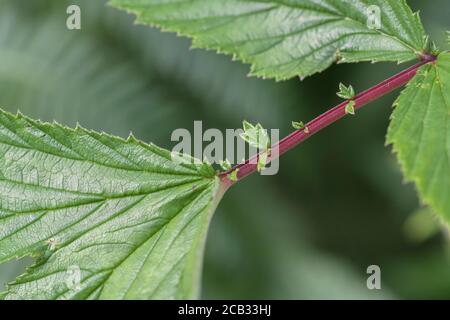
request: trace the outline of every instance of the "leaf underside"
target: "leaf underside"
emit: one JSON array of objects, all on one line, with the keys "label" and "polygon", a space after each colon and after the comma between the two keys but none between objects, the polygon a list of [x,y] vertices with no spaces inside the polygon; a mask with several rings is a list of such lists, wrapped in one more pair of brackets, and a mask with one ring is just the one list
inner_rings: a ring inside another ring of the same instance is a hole
[{"label": "leaf underside", "polygon": [[387,137],[387,142],[393,145],[393,149],[397,154],[406,178],[415,182],[419,193],[424,203],[428,204],[448,222],[450,222],[450,53],[443,53],[438,56],[436,63],[428,64],[421,67],[417,74],[409,83],[396,102],[394,111],[392,115]]},{"label": "leaf underside", "polygon": [[[423,27],[417,14],[413,13],[404,0],[111,0],[109,4],[135,14],[139,23],[156,26],[166,31],[172,31],[193,38],[193,47],[213,49],[226,54],[232,54],[235,58],[251,64],[251,74],[265,78],[288,79],[296,76],[305,77],[324,70],[334,62],[383,61],[394,61],[401,62],[414,59],[426,48],[426,39]],[[381,18],[379,28],[370,20],[371,5],[378,6]]]},{"label": "leaf underside", "polygon": [[[127,140],[86,130],[82,128],[70,129],[57,124],[48,124],[0,111],[0,262],[31,255],[37,258],[36,263],[12,283],[2,295],[3,299],[153,299],[196,298],[198,294],[204,242],[210,218],[221,195],[219,179],[210,165],[177,164],[171,161],[170,152],[139,141],[131,136]],[[79,285],[72,280],[74,270],[79,270]]]}]

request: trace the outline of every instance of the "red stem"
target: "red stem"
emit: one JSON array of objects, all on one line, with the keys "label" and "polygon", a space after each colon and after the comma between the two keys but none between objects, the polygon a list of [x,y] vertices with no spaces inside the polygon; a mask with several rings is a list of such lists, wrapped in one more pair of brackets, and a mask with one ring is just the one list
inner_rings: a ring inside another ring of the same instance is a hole
[{"label": "red stem", "polygon": [[[280,156],[306,140],[313,135],[346,115],[345,108],[350,100],[346,100],[317,117],[305,125],[310,130],[306,134],[303,129],[296,130],[289,135],[273,145],[270,149],[274,150],[278,150],[278,154],[273,155],[269,157],[268,162]],[[414,76],[419,68],[425,64],[436,60],[436,56],[426,55],[422,57],[422,61],[382,82],[359,94],[353,98],[355,103],[354,108],[358,109],[404,85]],[[257,171],[257,160],[260,154],[258,154],[245,161],[233,167],[232,169],[220,174],[220,177],[225,186],[228,187],[247,176]],[[239,169],[237,173],[237,180],[232,182],[229,178],[229,174],[236,169]]]}]

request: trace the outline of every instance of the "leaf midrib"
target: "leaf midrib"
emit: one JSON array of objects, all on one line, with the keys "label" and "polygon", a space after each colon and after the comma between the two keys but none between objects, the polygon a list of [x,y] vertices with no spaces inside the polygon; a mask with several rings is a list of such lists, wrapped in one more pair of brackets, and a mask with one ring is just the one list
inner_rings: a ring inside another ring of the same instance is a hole
[{"label": "leaf midrib", "polygon": [[[19,182],[14,180],[6,179],[0,179],[0,181],[6,181],[14,184],[27,186],[32,187],[37,189],[41,189],[55,191],[68,194],[77,195],[85,197],[97,198],[99,199],[84,199],[91,201],[87,203],[78,204],[81,205],[88,204],[110,200],[128,198],[128,197],[141,196],[167,190],[173,188],[185,185],[186,184],[198,182],[209,178],[200,176],[196,177],[192,174],[192,180],[179,182],[172,185],[168,185],[154,190],[150,190],[136,193],[125,193],[119,194],[107,195],[96,193],[86,193],[78,191],[61,189],[53,187],[45,186],[38,185],[25,182]],[[29,211],[24,211],[16,212],[12,210],[3,209],[16,214],[19,213],[31,213],[50,209],[45,209]],[[57,208],[55,209],[62,209],[76,206],[78,205],[72,205]]]}]

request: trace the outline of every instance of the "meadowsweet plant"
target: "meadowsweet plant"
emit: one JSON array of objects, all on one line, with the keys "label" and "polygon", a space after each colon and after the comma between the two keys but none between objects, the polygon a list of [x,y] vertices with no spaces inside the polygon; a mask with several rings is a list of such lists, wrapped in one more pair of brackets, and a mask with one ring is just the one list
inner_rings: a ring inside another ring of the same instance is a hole
[{"label": "meadowsweet plant", "polygon": [[266,130],[259,124],[244,121],[242,139],[261,150],[258,154],[234,166],[226,159],[221,163],[222,171],[218,172],[207,162],[197,161],[190,162],[174,161],[171,152],[139,140],[131,135],[126,139],[92,131],[79,126],[71,128],[58,124],[38,121],[21,114],[0,113],[0,263],[20,257],[31,256],[37,260],[25,273],[12,282],[0,296],[5,299],[187,299],[199,297],[203,251],[209,224],[215,209],[228,189],[253,173],[264,170],[269,163],[336,121],[350,114],[356,118],[360,108],[396,89],[405,86],[394,105],[387,136],[387,144],[392,145],[407,180],[414,182],[421,198],[445,223],[450,220],[450,54],[434,45],[425,32],[418,14],[413,12],[403,0],[169,0],[111,0],[109,5],[136,15],[136,22],[191,38],[193,46],[223,53],[250,65],[250,75],[279,81],[298,77],[302,79],[323,71],[335,63],[417,61],[412,66],[364,91],[356,94],[352,85],[340,84],[337,95],[344,101],[307,123],[293,119],[294,132],[271,145]]}]

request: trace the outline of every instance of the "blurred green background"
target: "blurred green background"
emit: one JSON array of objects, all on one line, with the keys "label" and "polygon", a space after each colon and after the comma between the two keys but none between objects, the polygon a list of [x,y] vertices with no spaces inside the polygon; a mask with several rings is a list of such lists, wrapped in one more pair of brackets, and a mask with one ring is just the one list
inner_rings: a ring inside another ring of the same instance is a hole
[{"label": "blurred green background", "polygon": [[[204,269],[203,298],[224,299],[315,299],[450,298],[450,260],[446,230],[426,208],[422,208],[412,184],[405,184],[391,148],[383,144],[392,103],[398,91],[361,110],[356,117],[345,119],[325,130],[282,158],[279,173],[274,176],[252,176],[235,186],[226,194],[213,220],[208,237]],[[131,130],[139,138],[170,149],[177,143],[169,141],[172,131],[177,128],[193,129],[193,120],[203,120],[203,128],[238,128],[243,119],[261,123],[268,128],[280,128],[281,137],[289,133],[291,120],[309,120],[340,101],[335,94],[339,82],[350,83],[360,92],[405,67],[391,63],[375,64],[339,65],[303,81],[297,79],[279,83],[247,77],[249,67],[224,56],[201,50],[190,50],[189,40],[133,24],[133,17],[109,7],[101,0],[0,0],[0,106],[14,112],[19,109],[30,117],[72,125],[78,122],[86,127],[126,137]],[[450,1],[446,0],[408,1],[414,10],[419,10],[427,31],[441,47],[445,45],[444,31],[449,28]],[[29,259],[0,265],[0,287],[22,272]],[[81,6],[82,31],[66,30],[66,8],[70,3]],[[382,290],[368,290],[366,268],[373,263],[381,267]]]}]

